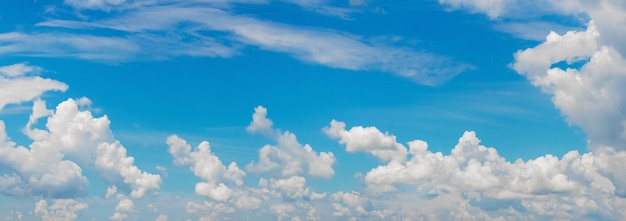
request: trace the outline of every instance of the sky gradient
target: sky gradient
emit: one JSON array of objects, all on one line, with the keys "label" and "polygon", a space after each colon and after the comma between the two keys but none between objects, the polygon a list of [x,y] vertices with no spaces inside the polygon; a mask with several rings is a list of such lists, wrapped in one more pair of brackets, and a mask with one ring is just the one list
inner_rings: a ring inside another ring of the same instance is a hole
[{"label": "sky gradient", "polygon": [[325,1],[321,0],[87,0],[7,1],[0,2],[0,206],[0,220],[623,220],[626,216],[626,86],[626,2],[619,0],[413,0],[389,2],[370,0]]}]

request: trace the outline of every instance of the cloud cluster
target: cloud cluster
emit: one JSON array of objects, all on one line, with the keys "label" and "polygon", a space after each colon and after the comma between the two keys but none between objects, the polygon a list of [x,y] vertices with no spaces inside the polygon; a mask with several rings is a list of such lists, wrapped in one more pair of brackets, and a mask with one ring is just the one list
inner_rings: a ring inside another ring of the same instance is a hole
[{"label": "cloud cluster", "polygon": [[[33,103],[32,113],[23,131],[33,142],[27,147],[18,145],[7,136],[5,123],[0,121],[0,174],[0,192],[7,195],[32,197],[37,196],[60,198],[69,198],[84,194],[89,181],[83,174],[83,170],[87,169],[99,172],[104,180],[108,183],[130,187],[132,196],[136,198],[142,197],[147,191],[158,190],[161,182],[160,176],[147,173],[138,169],[133,163],[134,159],[126,155],[126,150],[119,142],[115,141],[109,127],[110,122],[106,116],[98,117],[93,117],[89,111],[80,109],[79,105],[87,105],[91,102],[87,98],[82,98],[77,101],[69,99],[61,103],[53,110],[47,109],[44,101],[36,100]],[[1,87],[1,91],[10,96],[2,97],[14,103],[27,101],[38,97],[47,90],[64,90],[68,87],[61,82],[37,77],[24,77],[26,73],[35,72],[41,69],[23,64],[18,64],[0,68],[0,72],[6,77],[12,77],[1,81],[10,85],[18,85],[24,88],[12,87]],[[45,128],[34,128],[38,120],[47,117]],[[50,84],[49,86],[40,86],[41,81]]]},{"label": "cloud cluster", "polygon": [[296,136],[288,131],[282,132],[280,130],[271,128],[273,122],[266,117],[267,111],[264,107],[260,106],[255,109],[252,123],[246,129],[251,132],[261,132],[271,137],[278,143],[277,146],[269,145],[263,146],[259,151],[259,162],[247,164],[246,169],[256,173],[280,170],[280,176],[285,177],[301,175],[309,175],[315,177],[321,177],[328,178],[334,175],[335,172],[332,166],[336,160],[332,152],[322,152],[318,153],[308,144],[303,145],[298,142]]},{"label": "cloud cluster", "polygon": [[[242,210],[245,215],[249,210],[261,211],[268,210],[279,219],[290,217],[297,217],[296,211],[313,208],[305,200],[313,201],[323,199],[327,194],[313,192],[307,185],[305,176],[330,178],[334,173],[332,166],[335,161],[333,153],[327,152],[317,153],[308,145],[303,145],[298,142],[295,135],[289,132],[285,132],[272,128],[273,122],[267,118],[267,109],[261,106],[255,108],[250,125],[246,129],[252,133],[262,133],[278,142],[278,146],[266,145],[259,150],[259,162],[253,162],[246,166],[246,171],[266,176],[261,176],[257,187],[250,185],[244,185],[243,178],[248,174],[237,167],[237,163],[231,162],[227,168],[216,155],[212,153],[208,141],[203,141],[194,149],[183,139],[175,135],[168,137],[169,152],[172,156],[174,164],[181,165],[190,165],[194,174],[205,181],[196,184],[195,190],[197,195],[206,196],[209,200],[202,202],[188,201],[186,211],[190,214],[197,214],[203,219],[223,219],[236,217],[241,215],[234,212]],[[284,200],[299,202],[299,205],[278,204]],[[279,171],[279,173],[272,173],[272,171]]]},{"label": "cloud cluster", "polygon": [[[479,219],[485,220],[600,219],[611,220],[626,216],[626,174],[619,168],[626,157],[626,152],[605,146],[583,154],[573,150],[560,158],[549,154],[535,159],[508,161],[499,155],[496,149],[483,146],[473,131],[465,132],[449,154],[429,151],[426,141],[416,140],[402,144],[390,133],[382,132],[375,127],[358,126],[347,128],[345,123],[334,120],[323,131],[344,146],[348,153],[366,152],[380,159],[382,164],[369,170],[362,178],[365,188],[361,191],[325,193],[317,193],[306,184],[309,177],[330,178],[334,173],[333,164],[336,160],[333,153],[316,153],[310,146],[299,144],[293,134],[273,128],[273,122],[267,116],[267,110],[261,106],[255,108],[248,131],[262,133],[277,141],[277,146],[267,145],[259,150],[259,161],[246,167],[247,172],[261,173],[257,186],[245,182],[246,173],[232,161],[227,167],[211,149],[207,141],[201,142],[195,149],[175,134],[166,139],[174,164],[190,166],[191,171],[203,180],[195,185],[196,195],[208,197],[200,202],[186,200],[186,215],[206,220],[219,219],[249,219],[252,214],[263,219],[338,220],[364,219],[369,220],[400,220],[404,219],[447,220]],[[34,141],[30,148],[16,147],[2,133],[6,152],[0,156],[19,156],[23,154],[25,158],[1,158],[14,172],[4,174],[2,183],[5,193],[16,193],[16,188],[30,187],[28,195],[41,194],[51,197],[71,198],[75,195],[51,195],[56,188],[64,187],[69,191],[76,191],[87,184],[80,169],[92,168],[102,172],[103,177],[110,185],[106,192],[105,199],[115,196],[118,202],[110,219],[119,220],[141,217],[141,210],[132,199],[117,193],[118,185],[131,187],[130,196],[136,198],[159,187],[160,177],[139,170],[133,164],[133,158],[127,156],[125,148],[116,141],[111,141],[112,136],[106,116],[95,118],[87,111],[81,111],[76,101],[70,99],[59,104],[55,110],[47,110],[43,101],[34,102],[32,115],[25,131]],[[45,200],[37,203],[35,214],[43,219],[63,217],[70,220],[77,217],[77,211],[85,209],[87,205],[71,199],[59,199],[50,207]],[[31,128],[41,117],[47,117],[46,130]],[[48,193],[33,192],[39,183],[47,184]],[[9,186],[7,181],[12,177],[22,183]],[[186,217],[181,214],[167,214],[168,217]],[[75,179],[84,182],[72,185],[68,183]],[[24,159],[30,158],[37,160],[36,164]],[[8,159],[22,159],[19,163]],[[29,174],[35,178],[21,178]],[[45,153],[46,157],[39,157],[39,153]],[[84,98],[82,104],[90,104]]]},{"label": "cloud cluster", "polygon": [[[364,128],[360,126],[345,131],[345,123],[332,121],[331,126],[325,129],[328,135],[339,140],[349,152],[357,149],[366,150],[373,155],[389,163],[372,169],[364,176],[364,181],[371,194],[377,195],[382,193],[399,191],[396,187],[407,185],[414,186],[417,190],[415,199],[429,201],[428,198],[450,197],[461,193],[459,201],[478,202],[474,209],[482,209],[486,215],[493,215],[503,211],[487,211],[481,208],[480,202],[491,201],[507,203],[514,202],[521,204],[518,208],[514,208],[519,214],[532,215],[535,219],[542,216],[563,219],[570,219],[596,215],[610,219],[617,219],[624,216],[624,180],[625,174],[616,170],[626,158],[626,152],[620,152],[610,149],[599,150],[591,153],[581,154],[576,151],[569,152],[560,159],[550,154],[526,161],[518,160],[510,162],[498,155],[497,150],[482,145],[474,132],[465,132],[449,155],[438,152],[429,152],[427,142],[417,140],[408,142],[408,150],[401,144],[395,142],[395,137],[386,133],[382,133],[373,127]],[[389,151],[390,147],[404,151],[393,151],[399,156],[392,160],[385,154],[380,154],[380,151]],[[342,207],[336,206],[336,214],[343,214]],[[554,207],[546,210],[545,204],[553,203]],[[418,194],[431,195],[419,197]]]},{"label": "cloud cluster", "polygon": [[81,203],[75,200],[71,199],[58,199],[53,201],[53,205],[48,205],[48,202],[44,200],[40,200],[40,201],[36,203],[34,210],[35,215],[41,220],[44,221],[70,220],[77,219],[77,212],[88,208],[88,205],[85,203]]},{"label": "cloud cluster", "polygon": [[[615,0],[587,1],[549,1],[549,7],[539,13],[587,14],[592,20],[584,31],[571,31],[564,34],[550,33],[542,44],[516,53],[512,68],[552,97],[554,104],[570,122],[580,126],[590,138],[590,153],[571,151],[561,156],[547,154],[534,159],[510,161],[499,155],[496,149],[482,145],[475,132],[466,130],[449,153],[431,152],[426,141],[418,140],[400,144],[393,134],[381,131],[375,127],[354,126],[348,129],[345,122],[333,120],[322,130],[329,138],[337,140],[348,153],[365,152],[379,159],[381,164],[358,176],[366,187],[361,190],[318,193],[306,180],[313,178],[333,179],[337,159],[333,152],[317,152],[308,144],[301,144],[292,132],[275,129],[263,106],[256,107],[247,132],[264,134],[277,144],[260,147],[258,160],[241,169],[235,161],[225,165],[212,150],[208,140],[194,148],[176,134],[167,138],[168,151],[176,165],[186,165],[201,181],[193,187],[197,195],[207,197],[199,202],[186,198],[183,209],[190,216],[205,220],[243,219],[315,220],[619,220],[626,217],[626,172],[622,169],[626,156],[626,99],[624,86],[626,82],[625,38],[626,2]],[[66,91],[65,83],[36,76],[43,69],[23,63],[0,67],[0,111],[7,105],[33,101],[32,113],[23,131],[33,142],[27,146],[19,146],[7,136],[5,122],[0,120],[0,193],[14,197],[48,198],[37,202],[31,214],[43,220],[74,220],[89,206],[74,199],[84,194],[89,183],[82,170],[96,171],[107,185],[105,200],[115,196],[117,203],[109,219],[121,220],[138,217],[143,208],[134,200],[160,188],[162,177],[139,169],[123,145],[113,137],[107,116],[95,117],[85,107],[92,103],[86,98],[65,100],[50,110],[39,97],[46,91]],[[193,8],[173,4],[129,9],[116,18],[82,22],[52,19],[39,25],[51,27],[111,29],[140,35],[115,38],[66,34],[64,40],[54,34],[0,33],[0,54],[29,54],[37,56],[65,56],[106,61],[108,55],[121,54],[124,61],[147,47],[135,39],[151,39],[152,43],[162,41],[158,34],[179,28],[179,24],[189,22],[208,30],[226,33],[236,44],[256,46],[265,50],[286,53],[302,61],[343,69],[386,71],[414,78],[427,85],[453,76],[462,66],[452,65],[455,71],[443,70],[433,78],[419,73],[437,73],[442,61],[440,57],[385,45],[377,45],[357,37],[330,30],[297,27],[231,14],[224,10],[208,7]],[[529,1],[471,0],[439,0],[442,4],[486,14],[494,19],[513,14]],[[193,54],[173,48],[192,48],[200,44],[204,46],[197,54],[203,56],[232,56],[235,52],[221,40],[199,35],[195,26],[181,31],[195,40],[187,45],[171,45],[170,55]],[[109,9],[126,2],[111,0],[89,1],[68,0],[64,2],[80,9]],[[186,217],[181,214],[160,214],[157,219]],[[248,174],[258,175],[258,184],[250,184]],[[103,40],[104,46],[92,46],[88,41]],[[38,128],[38,121],[45,118],[45,128]],[[130,22],[155,18],[153,23]],[[11,212],[12,217],[24,217],[22,212]],[[434,61],[435,67],[425,66],[423,61]]]}]

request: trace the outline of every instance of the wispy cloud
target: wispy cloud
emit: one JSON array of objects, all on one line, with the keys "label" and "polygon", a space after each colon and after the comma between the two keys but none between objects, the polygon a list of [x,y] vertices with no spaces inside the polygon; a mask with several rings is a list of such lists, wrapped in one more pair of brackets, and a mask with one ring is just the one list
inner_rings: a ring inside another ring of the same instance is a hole
[{"label": "wispy cloud", "polygon": [[[269,51],[288,54],[297,59],[307,63],[336,68],[359,71],[374,71],[391,73],[408,78],[418,83],[428,85],[437,85],[472,67],[471,65],[455,61],[451,58],[407,47],[396,46],[383,42],[372,42],[360,36],[329,29],[295,26],[262,20],[246,16],[235,15],[220,9],[209,7],[190,7],[178,5],[144,7],[124,13],[121,16],[87,22],[66,20],[50,20],[36,24],[40,26],[78,30],[87,29],[106,29],[124,32],[127,41],[140,51],[150,47],[140,45],[140,42],[147,42],[151,45],[159,46],[160,50],[171,55],[212,56],[230,56],[236,53],[237,46],[250,46]],[[207,50],[186,50],[186,48],[204,48]],[[213,31],[213,35],[202,34]]]}]

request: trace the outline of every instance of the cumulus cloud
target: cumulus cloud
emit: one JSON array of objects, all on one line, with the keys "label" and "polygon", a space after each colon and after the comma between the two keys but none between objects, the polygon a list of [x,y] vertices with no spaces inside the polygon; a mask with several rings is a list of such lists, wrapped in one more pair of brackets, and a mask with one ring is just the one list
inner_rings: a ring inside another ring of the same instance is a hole
[{"label": "cumulus cloud", "polygon": [[239,168],[236,162],[231,162],[227,168],[216,155],[212,152],[208,141],[202,141],[194,151],[191,150],[191,146],[184,140],[175,135],[167,137],[167,143],[169,146],[169,153],[173,156],[175,165],[190,165],[192,170],[195,175],[205,180],[205,182],[198,182],[195,187],[196,194],[206,196],[218,201],[227,201],[231,196],[234,191],[222,182],[228,180],[238,185],[243,185],[242,178],[247,174]]},{"label": "cumulus cloud", "polygon": [[368,127],[364,128],[359,126],[351,128],[349,131],[345,129],[346,124],[338,121],[332,120],[329,127],[322,129],[331,138],[339,139],[339,143],[346,145],[346,151],[353,153],[360,151],[368,152],[384,161],[405,161],[407,153],[406,149],[403,145],[396,142],[396,137],[387,133],[383,133],[374,127]]},{"label": "cumulus cloud", "polygon": [[203,203],[197,203],[189,201],[185,209],[187,213],[196,214],[204,214],[198,220],[222,220],[225,214],[231,214],[235,212],[235,208],[220,202],[221,203],[216,203],[208,201],[204,201]]},{"label": "cumulus cloud", "polygon": [[127,217],[128,219],[128,215],[133,213],[137,211],[135,211],[135,206],[133,201],[127,198],[120,194],[118,197],[119,201],[116,207],[115,208],[115,213],[108,219],[115,220],[126,220]]},{"label": "cumulus cloud", "polygon": [[[44,102],[40,100],[34,102],[33,111],[26,126],[23,131],[33,141],[28,147],[18,146],[6,135],[4,122],[0,121],[0,163],[4,165],[0,182],[0,191],[5,194],[19,196],[42,196],[58,198],[72,197],[84,193],[88,184],[87,178],[82,175],[84,168],[98,171],[108,184],[127,186],[131,188],[133,197],[141,197],[148,191],[159,189],[161,181],[160,176],[147,173],[138,169],[133,163],[134,159],[126,155],[126,150],[119,142],[115,141],[109,127],[110,123],[106,116],[94,118],[89,111],[80,111],[77,102],[72,99],[68,99],[57,106],[55,110],[48,110]],[[47,116],[46,129],[32,128],[38,120]]]},{"label": "cumulus cloud", "polygon": [[[626,113],[621,107],[626,106],[626,97],[621,95],[626,92],[622,86],[626,81],[626,61],[618,51],[610,45],[603,45],[599,39],[602,34],[592,20],[586,31],[569,32],[563,35],[552,33],[547,37],[545,42],[533,48],[519,51],[515,56],[516,60],[512,67],[518,72],[528,78],[532,84],[541,88],[545,92],[551,94],[554,105],[565,115],[568,121],[579,126],[587,133],[592,148],[603,146],[609,146],[623,150],[626,148],[623,144],[626,139]],[[552,66],[558,62],[566,63],[568,67]]]},{"label": "cumulus cloud", "polygon": [[85,209],[89,206],[85,203],[81,203],[73,199],[58,199],[53,201],[53,205],[48,205],[48,202],[44,200],[41,200],[35,204],[34,214],[44,221],[69,220],[75,220],[77,217],[77,212]]},{"label": "cumulus cloud", "polygon": [[267,111],[264,107],[260,106],[254,109],[253,120],[247,129],[252,132],[260,131],[266,134],[271,134],[271,137],[278,142],[277,146],[267,145],[263,146],[259,151],[259,158],[258,162],[248,164],[245,168],[249,171],[258,173],[279,170],[282,177],[286,177],[307,174],[316,177],[321,177],[328,178],[335,174],[332,166],[336,160],[332,152],[320,152],[319,154],[308,144],[303,145],[298,142],[296,136],[288,131],[282,132],[277,129],[271,129],[272,121],[266,117]]},{"label": "cumulus cloud", "polygon": [[284,179],[270,179],[270,187],[278,190],[284,193],[285,196],[289,198],[302,198],[309,195],[309,190],[306,186],[306,178],[299,176],[294,176]]},{"label": "cumulus cloud", "polygon": [[166,221],[168,220],[168,216],[164,214],[160,214],[156,219],[155,217],[155,221]]},{"label": "cumulus cloud", "polygon": [[43,70],[39,67],[29,65],[25,63],[20,63],[1,67],[0,68],[0,111],[8,104],[18,104],[23,102],[30,101],[41,96],[44,92],[51,91],[63,91],[67,90],[68,86],[61,82],[54,80],[37,76],[34,76]]},{"label": "cumulus cloud", "polygon": [[0,191],[4,194],[16,196],[32,196],[43,195],[53,197],[71,197],[81,193],[85,190],[88,183],[87,179],[82,174],[82,170],[76,163],[66,160],[62,160],[63,155],[54,150],[46,149],[41,149],[32,147],[28,149],[22,146],[18,146],[13,142],[10,141],[6,133],[5,123],[0,120],[0,162],[4,168],[0,170],[3,174],[0,178]]},{"label": "cumulus cloud", "polygon": [[[398,187],[404,185],[414,185],[418,194],[448,195],[452,193],[462,193],[466,195],[463,200],[470,202],[470,198],[476,201],[486,199],[505,202],[510,201],[520,202],[523,208],[532,214],[568,219],[594,214],[616,218],[621,216],[623,197],[624,173],[610,168],[619,167],[616,162],[626,160],[624,153],[614,151],[609,154],[604,150],[583,154],[573,151],[566,154],[560,159],[550,154],[525,161],[519,159],[511,163],[500,156],[496,150],[482,145],[474,132],[465,132],[449,155],[438,152],[429,152],[427,142],[417,140],[408,142],[409,159],[405,161],[392,161],[372,169],[363,177],[371,194],[377,195],[383,192],[396,192]],[[333,121],[335,130],[326,128],[331,137],[338,138],[337,134],[345,133],[339,142],[349,147],[365,147],[369,145],[358,146],[350,142],[348,133],[353,131],[363,132],[363,127],[356,127],[349,131],[344,130],[345,124]],[[373,127],[369,127],[374,133],[363,135],[378,141],[385,136]],[[335,214],[339,216],[349,212],[346,206],[334,205]],[[560,206],[549,211],[544,211],[544,205],[550,202]],[[362,137],[359,141],[370,141]],[[340,194],[332,196],[337,199]],[[589,207],[588,205],[603,205]],[[607,210],[600,208],[612,208]],[[428,201],[426,196],[423,200]]]},{"label": "cumulus cloud", "polygon": [[251,133],[258,133],[256,132],[264,133],[270,135],[272,135],[273,129],[272,130],[273,122],[269,119],[267,117],[267,109],[261,106],[255,107],[255,111],[252,117],[253,120],[247,128],[246,126],[246,130]]},{"label": "cumulus cloud", "polygon": [[134,165],[134,158],[127,156],[126,149],[117,141],[113,143],[104,142],[99,144],[97,148],[97,155],[95,164],[98,169],[105,171],[105,173],[113,173],[122,177],[123,179],[123,183],[130,185],[132,188],[130,195],[135,198],[143,197],[147,191],[159,189],[160,185],[162,181],[160,176],[156,174],[151,174],[141,170]]}]

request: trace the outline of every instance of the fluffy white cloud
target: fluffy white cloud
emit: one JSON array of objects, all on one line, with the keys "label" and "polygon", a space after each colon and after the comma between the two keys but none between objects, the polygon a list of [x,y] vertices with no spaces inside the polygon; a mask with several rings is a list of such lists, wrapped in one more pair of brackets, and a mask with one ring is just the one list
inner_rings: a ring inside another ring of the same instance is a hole
[{"label": "fluffy white cloud", "polygon": [[306,178],[299,176],[293,176],[288,178],[282,179],[270,179],[270,188],[278,190],[282,192],[286,197],[291,198],[302,198],[309,195],[309,189],[306,185]]},{"label": "fluffy white cloud", "polygon": [[[569,32],[562,36],[552,32],[548,37],[545,42],[535,47],[520,51],[515,56],[516,60],[513,66],[515,70],[529,79],[533,85],[541,87],[543,91],[552,95],[554,104],[565,115],[569,122],[579,125],[588,135],[592,149],[599,146],[610,146],[622,150],[626,149],[623,144],[626,139],[626,112],[622,107],[626,105],[626,96],[622,96],[626,91],[622,86],[626,81],[626,61],[620,53],[610,45],[603,45],[600,39],[601,34],[593,20],[586,31],[576,32]],[[566,63],[570,67],[564,68],[551,66],[559,62]]]},{"label": "fluffy white cloud", "polygon": [[0,162],[4,168],[0,170],[3,174],[0,178],[0,192],[10,195],[19,196],[29,196],[44,195],[54,197],[71,197],[84,191],[88,183],[86,178],[82,174],[82,169],[72,161],[62,160],[63,155],[53,150],[43,149],[28,149],[22,146],[18,146],[13,142],[11,142],[6,134],[4,121],[0,121]]},{"label": "fluffy white cloud", "polygon": [[[398,186],[411,185],[416,187],[417,194],[426,194],[418,200],[431,201],[432,196],[451,197],[455,194],[460,194],[461,200],[466,201],[468,207],[457,215],[470,217],[480,213],[486,216],[495,217],[501,215],[505,217],[514,217],[510,214],[501,214],[504,210],[492,211],[481,211],[481,205],[473,206],[469,204],[483,201],[518,202],[521,208],[516,208],[517,212],[562,219],[578,218],[594,214],[613,219],[623,215],[624,203],[624,172],[617,170],[619,162],[626,160],[626,153],[608,149],[604,149],[580,155],[577,151],[570,151],[560,159],[550,154],[525,161],[519,159],[510,163],[500,156],[495,149],[482,146],[474,132],[465,132],[449,155],[429,152],[427,142],[416,140],[408,143],[409,161],[389,161],[387,165],[382,165],[372,169],[365,175],[364,180],[371,194],[379,194],[383,192],[396,192]],[[351,206],[335,203],[333,215],[340,216],[350,214],[356,203]],[[385,136],[376,129],[370,126],[370,139],[380,141]],[[336,199],[343,197],[345,202],[360,202],[357,197],[337,193],[332,196]],[[332,137],[342,137],[336,134],[350,133],[342,129],[344,125],[328,135]],[[547,212],[544,204],[560,205]],[[347,150],[350,143],[345,139],[339,142],[345,144]],[[352,147],[366,147],[367,145],[358,146],[354,142]],[[452,208],[443,206],[435,210]],[[369,141],[363,137],[360,141]],[[325,129],[332,132],[332,127]],[[437,216],[441,219],[447,216]]]},{"label": "fluffy white cloud", "polygon": [[169,146],[169,153],[174,157],[174,163],[178,165],[191,165],[191,169],[197,177],[203,178],[206,182],[200,182],[195,185],[195,190],[198,195],[207,196],[218,201],[227,201],[231,196],[234,191],[221,181],[229,180],[239,185],[243,184],[242,178],[247,174],[240,169],[235,162],[231,162],[227,168],[221,161],[210,149],[209,142],[205,141],[199,144],[195,150],[191,152],[191,146],[184,140],[175,135],[167,137],[167,143]]},{"label": "fluffy white cloud", "polygon": [[319,154],[308,144],[303,145],[298,142],[296,136],[288,131],[281,133],[281,130],[271,128],[272,121],[266,117],[268,111],[260,105],[255,110],[251,124],[246,128],[252,132],[261,131],[269,135],[278,142],[278,146],[266,145],[259,150],[259,161],[256,163],[252,163],[246,166],[247,171],[260,173],[275,170],[280,170],[281,176],[287,177],[307,174],[316,177],[321,177],[328,178],[335,174],[332,166],[336,160],[332,152],[320,152]]},{"label": "fluffy white cloud", "polygon": [[41,220],[46,221],[71,220],[75,220],[77,217],[77,212],[85,209],[89,206],[85,203],[81,203],[73,199],[56,199],[53,204],[49,206],[46,200],[41,200],[36,203],[34,211],[35,215],[39,217]]},{"label": "fluffy white cloud", "polygon": [[162,181],[160,176],[156,174],[151,174],[141,170],[134,165],[134,158],[127,156],[126,149],[117,141],[113,143],[104,142],[99,144],[97,148],[97,155],[95,164],[98,169],[103,170],[108,174],[113,173],[122,177],[125,184],[129,184],[132,188],[131,196],[135,198],[143,197],[148,191],[160,189],[159,188]]},{"label": "fluffy white cloud", "polygon": [[387,133],[383,133],[374,127],[368,127],[364,128],[359,126],[351,128],[349,131],[345,129],[347,124],[338,121],[332,120],[329,127],[322,129],[330,138],[339,139],[339,143],[346,145],[346,151],[353,153],[359,151],[368,152],[382,160],[387,161],[397,161],[401,162],[406,160],[407,151],[403,145],[396,142],[396,137]]},{"label": "fluffy white cloud", "polygon": [[253,115],[252,114],[252,119],[253,119],[249,126],[246,127],[246,130],[251,133],[258,133],[256,132],[264,133],[268,135],[272,136],[274,131],[272,127],[273,123],[270,119],[267,118],[267,109],[261,106],[257,106],[259,107],[256,107]]},{"label": "fluffy white cloud", "polygon": [[[162,180],[159,176],[143,172],[133,165],[133,158],[126,156],[126,149],[114,139],[109,127],[110,123],[106,116],[94,118],[89,111],[80,111],[78,105],[72,98],[59,104],[55,110],[48,110],[45,106],[45,102],[38,100],[34,102],[33,111],[23,132],[34,141],[28,147],[18,146],[6,136],[4,122],[0,122],[0,163],[6,166],[1,170],[0,189],[3,194],[29,196],[43,196],[59,198],[70,197],[84,193],[88,183],[87,179],[82,174],[83,168],[91,169],[99,171],[107,183],[117,185],[127,185],[131,187],[133,197],[141,197],[148,191],[158,189]],[[47,116],[46,129],[32,128],[38,120]]]},{"label": "fluffy white cloud", "polygon": [[28,65],[24,63],[20,63],[7,66],[0,66],[0,111],[8,104],[16,104],[32,100],[40,96],[45,92],[50,91],[63,91],[67,90],[68,86],[62,82],[37,76],[31,76],[40,72],[42,69],[38,67]]},{"label": "fluffy white cloud", "polygon": [[105,199],[109,199],[112,196],[117,193],[117,187],[114,185],[112,186],[108,188],[107,188],[105,196]]},{"label": "fluffy white cloud", "polygon": [[163,214],[159,215],[156,219],[155,217],[155,221],[166,221],[168,220],[168,216],[166,215]]},{"label": "fluffy white cloud", "polygon": [[112,220],[124,220],[129,216],[127,215],[136,212],[135,210],[135,206],[133,201],[127,198],[120,194],[118,197],[119,201],[116,207],[115,208],[115,213],[110,217],[108,217]]}]

